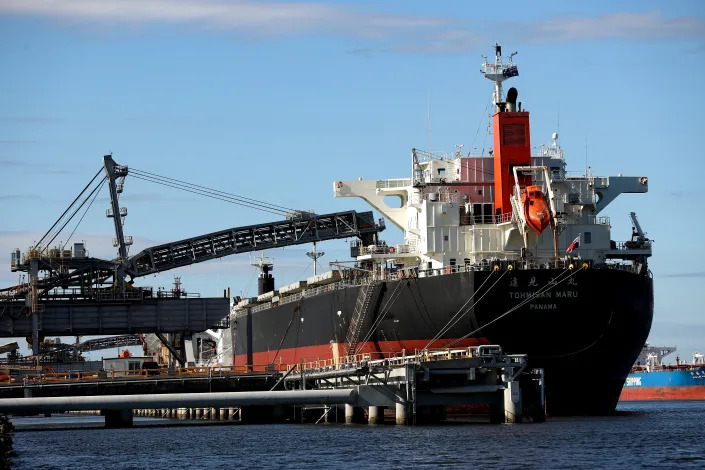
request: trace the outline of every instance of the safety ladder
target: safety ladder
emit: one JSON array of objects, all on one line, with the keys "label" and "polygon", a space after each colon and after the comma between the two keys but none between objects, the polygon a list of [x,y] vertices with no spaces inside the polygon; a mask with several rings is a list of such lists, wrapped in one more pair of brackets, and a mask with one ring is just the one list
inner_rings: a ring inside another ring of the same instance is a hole
[{"label": "safety ladder", "polygon": [[362,285],[358,294],[355,308],[346,337],[346,342],[348,345],[346,355],[350,356],[355,354],[361,338],[361,333],[368,323],[380,293],[382,285],[382,281],[377,280]]}]

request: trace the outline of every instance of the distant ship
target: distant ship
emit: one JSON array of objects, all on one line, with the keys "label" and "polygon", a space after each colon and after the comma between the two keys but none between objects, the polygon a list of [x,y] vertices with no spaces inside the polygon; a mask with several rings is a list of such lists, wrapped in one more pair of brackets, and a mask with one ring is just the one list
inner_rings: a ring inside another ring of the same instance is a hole
[{"label": "distant ship", "polygon": [[[650,331],[653,313],[653,282],[647,263],[653,245],[631,212],[632,234],[628,241],[613,241],[610,220],[601,211],[621,193],[647,193],[649,180],[642,176],[595,177],[589,170],[583,175],[569,175],[558,138],[532,155],[528,111],[523,109],[515,87],[503,95],[502,82],[519,74],[512,55],[504,63],[500,46],[496,46],[494,61],[483,60],[482,73],[494,83],[493,149],[478,155],[464,154],[461,146],[448,156],[412,148],[408,177],[383,180],[342,180],[333,182],[334,197],[361,197],[402,231],[404,240],[390,245],[376,238],[350,242],[352,262],[311,278],[276,288],[269,263],[261,266],[258,296],[242,299],[233,306],[233,363],[255,369],[319,359],[341,362],[346,356],[361,355],[377,358],[422,349],[466,347],[481,344],[499,344],[507,354],[527,353],[529,367],[544,369],[547,412],[552,415],[613,413],[625,380]],[[351,170],[365,164],[367,172],[374,168],[374,158],[351,162]],[[387,204],[391,197],[399,203],[393,207]]]},{"label": "distant ship", "polygon": [[646,343],[632,371],[627,377],[619,401],[674,400],[705,400],[705,356],[700,352],[693,353],[691,363],[682,363],[678,357],[675,365],[662,365],[662,358],[676,351],[676,347],[651,347]]}]

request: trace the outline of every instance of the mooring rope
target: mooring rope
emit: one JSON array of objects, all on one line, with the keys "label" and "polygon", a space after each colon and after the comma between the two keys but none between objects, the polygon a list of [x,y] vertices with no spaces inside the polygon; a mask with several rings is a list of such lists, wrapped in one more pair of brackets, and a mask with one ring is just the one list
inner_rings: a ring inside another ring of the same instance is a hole
[{"label": "mooring rope", "polygon": [[537,296],[542,294],[552,289],[570,278],[586,267],[584,263],[579,269],[559,281],[557,280],[566,273],[570,271],[570,267],[561,273],[555,278],[550,280],[547,285],[538,290],[533,294],[525,299],[521,302],[496,318],[470,332],[467,334],[458,338],[445,346],[450,347],[467,338],[484,328],[494,323],[513,312],[532,300]]},{"label": "mooring rope", "polygon": [[492,290],[492,289],[506,273],[506,271],[495,281],[485,293],[464,312],[463,311],[470,301],[474,298],[477,293],[481,291],[484,285],[497,270],[496,266],[495,268],[480,286],[478,289],[474,290],[473,294],[468,299],[432,339],[427,343],[423,349],[427,349],[451,328],[466,314],[488,293]]}]

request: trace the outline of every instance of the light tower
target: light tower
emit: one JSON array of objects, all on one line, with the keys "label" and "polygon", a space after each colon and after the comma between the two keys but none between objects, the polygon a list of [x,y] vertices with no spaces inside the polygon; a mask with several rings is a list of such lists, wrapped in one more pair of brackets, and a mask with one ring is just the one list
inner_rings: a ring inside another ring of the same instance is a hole
[{"label": "light tower", "polygon": [[313,251],[311,252],[307,252],[306,255],[311,258],[313,259],[313,263],[314,277],[317,273],[317,259],[325,255],[325,253],[321,251],[322,252],[318,252],[316,249],[316,242],[313,242]]}]

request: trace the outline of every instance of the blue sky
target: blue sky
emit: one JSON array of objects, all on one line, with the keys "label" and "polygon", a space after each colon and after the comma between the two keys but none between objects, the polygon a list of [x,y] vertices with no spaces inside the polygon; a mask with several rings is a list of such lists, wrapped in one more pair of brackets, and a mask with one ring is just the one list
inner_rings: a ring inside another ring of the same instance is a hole
[{"label": "blue sky", "polygon": [[[651,264],[655,285],[655,312],[651,343],[677,345],[682,358],[705,348],[705,268],[697,262],[705,226],[701,182],[705,157],[699,137],[703,131],[705,48],[705,5],[701,2],[590,2],[568,6],[563,2],[480,4],[473,2],[271,2],[131,0],[74,0],[52,1],[0,0],[0,243],[7,264],[11,248],[27,246],[42,235],[101,166],[101,156],[112,151],[117,163],[285,206],[322,212],[368,208],[363,201],[332,198],[332,182],[340,179],[409,177],[411,147],[451,153],[459,143],[467,150],[492,145],[487,129],[491,84],[480,75],[481,54],[492,55],[494,42],[502,43],[505,53],[516,50],[520,76],[512,81],[525,108],[532,112],[532,145],[550,142],[550,134],[558,129],[570,170],[583,170],[587,161],[595,175],[648,175],[650,193],[622,196],[607,208],[616,241],[630,237],[629,211],[635,211],[655,245]],[[269,221],[272,215],[179,192],[128,178],[122,203],[129,210],[124,231],[135,238],[133,252],[147,246],[229,227]],[[145,279],[143,285],[168,286],[177,273],[188,290],[216,296],[228,285],[234,293],[255,293],[255,275],[248,256],[240,255]],[[111,223],[103,214],[109,200],[104,190],[71,240],[85,240],[93,256],[113,257]],[[273,251],[278,286],[312,274],[306,246]],[[346,241],[319,245],[326,254],[321,263],[348,258]],[[0,268],[0,286],[16,283],[17,275]],[[394,243],[401,234],[390,229],[385,238]]]}]

